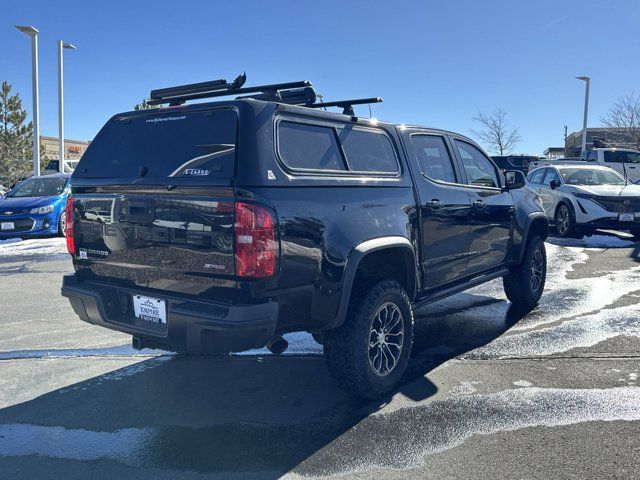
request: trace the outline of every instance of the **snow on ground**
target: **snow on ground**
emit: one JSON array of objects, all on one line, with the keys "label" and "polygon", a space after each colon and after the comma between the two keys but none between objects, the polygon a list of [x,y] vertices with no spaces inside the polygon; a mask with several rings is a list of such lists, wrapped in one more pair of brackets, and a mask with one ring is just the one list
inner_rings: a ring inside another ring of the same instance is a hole
[{"label": "snow on ground", "polygon": [[617,232],[613,233],[610,235],[595,235],[581,239],[562,238],[556,237],[551,237],[546,241],[555,245],[571,247],[594,248],[627,248],[633,246],[633,239],[631,235],[622,234]]},{"label": "snow on ground", "polygon": [[56,237],[54,238],[43,238],[23,240],[19,239],[20,238],[0,240],[0,257],[9,257],[14,256],[18,257],[27,256],[46,256],[67,254],[66,242],[64,238]]}]

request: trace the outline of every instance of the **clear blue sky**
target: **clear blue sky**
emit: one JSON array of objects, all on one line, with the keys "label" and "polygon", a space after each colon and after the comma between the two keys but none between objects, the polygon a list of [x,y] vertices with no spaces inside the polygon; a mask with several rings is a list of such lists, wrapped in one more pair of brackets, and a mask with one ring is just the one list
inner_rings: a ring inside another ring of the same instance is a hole
[{"label": "clear blue sky", "polygon": [[311,2],[175,1],[17,1],[4,10],[0,30],[0,80],[9,80],[31,110],[30,40],[14,29],[13,24],[31,24],[40,30],[41,134],[57,137],[57,39],[74,43],[79,49],[65,53],[66,137],[91,140],[108,116],[131,108],[155,88],[225,77],[230,78],[246,69],[250,84],[309,79],[328,100],[364,96],[383,96],[385,103],[373,107],[374,117],[400,123],[416,123],[469,134],[477,110],[487,111],[499,106],[509,112],[508,120],[519,127],[523,140],[516,150],[523,153],[540,153],[547,147],[563,144],[563,125],[568,125],[570,132],[581,129],[584,84],[573,77],[583,74],[592,76],[590,126],[599,126],[599,118],[619,96],[640,90],[640,3],[636,0],[554,0],[516,1],[511,0],[333,1]]}]

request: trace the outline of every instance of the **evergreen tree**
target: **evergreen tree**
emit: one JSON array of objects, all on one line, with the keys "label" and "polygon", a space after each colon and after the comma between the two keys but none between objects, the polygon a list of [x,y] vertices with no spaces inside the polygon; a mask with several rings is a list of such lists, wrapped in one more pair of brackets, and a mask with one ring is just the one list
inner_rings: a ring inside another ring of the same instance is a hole
[{"label": "evergreen tree", "polygon": [[3,80],[0,91],[0,181],[10,185],[32,174],[33,140],[33,127],[31,122],[25,124],[27,113],[23,108],[19,94],[11,95],[11,85]]},{"label": "evergreen tree", "polygon": [[141,103],[135,105],[134,108],[135,111],[142,110],[159,108],[159,105],[151,105],[147,103],[146,99],[143,99]]}]

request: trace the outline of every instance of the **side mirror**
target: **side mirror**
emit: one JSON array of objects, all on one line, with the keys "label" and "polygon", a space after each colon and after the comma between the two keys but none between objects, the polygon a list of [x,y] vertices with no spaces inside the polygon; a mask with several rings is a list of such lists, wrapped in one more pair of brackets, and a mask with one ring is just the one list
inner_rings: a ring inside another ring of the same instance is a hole
[{"label": "side mirror", "polygon": [[512,171],[506,171],[505,173],[506,185],[506,189],[509,190],[518,189],[524,187],[526,184],[526,179],[524,175],[521,171],[516,170]]},{"label": "side mirror", "polygon": [[551,180],[549,185],[551,189],[555,189],[559,187],[560,186],[558,182],[555,180]]}]

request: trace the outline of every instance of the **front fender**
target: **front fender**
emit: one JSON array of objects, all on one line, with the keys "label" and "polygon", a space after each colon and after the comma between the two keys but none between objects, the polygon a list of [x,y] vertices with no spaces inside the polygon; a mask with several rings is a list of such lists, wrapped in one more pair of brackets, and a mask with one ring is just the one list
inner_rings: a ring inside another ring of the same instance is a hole
[{"label": "front fender", "polygon": [[532,232],[537,233],[545,240],[548,236],[549,232],[549,223],[548,218],[544,212],[532,212],[527,217],[523,230],[523,240],[520,246],[518,261],[519,264],[522,261],[528,240]]}]

